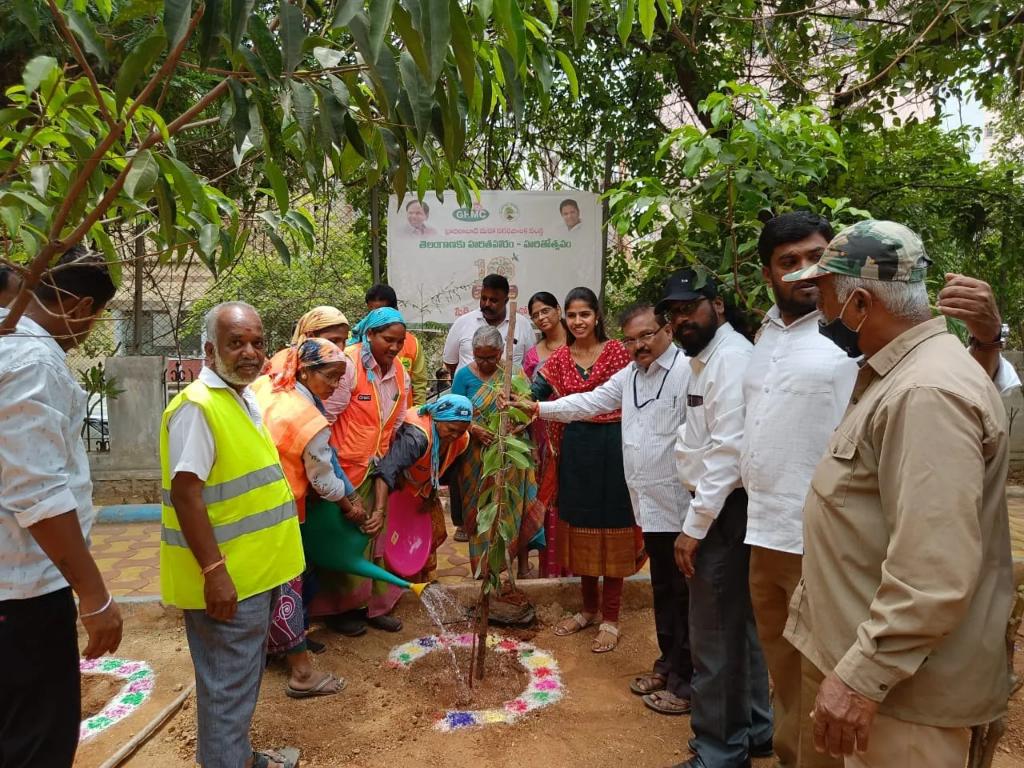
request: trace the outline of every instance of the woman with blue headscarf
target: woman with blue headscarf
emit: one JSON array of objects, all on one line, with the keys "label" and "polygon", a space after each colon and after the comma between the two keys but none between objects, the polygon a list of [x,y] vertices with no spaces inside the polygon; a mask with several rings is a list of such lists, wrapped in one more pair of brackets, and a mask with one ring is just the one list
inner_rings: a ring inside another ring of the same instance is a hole
[{"label": "woman with blue headscarf", "polygon": [[429,575],[436,567],[436,550],[447,538],[444,511],[437,493],[442,475],[469,446],[469,431],[473,416],[473,403],[466,397],[449,394],[419,408],[413,407],[407,411],[404,423],[396,432],[388,453],[378,465],[375,483],[375,506],[386,506],[389,493],[396,490],[404,490],[423,502],[422,512],[430,514],[432,523],[432,543],[431,552],[421,575],[413,578],[422,581],[429,580]]},{"label": "woman with blue headscarf", "polygon": [[[353,328],[353,336],[345,350],[349,363],[345,376],[332,397],[325,402],[326,410],[335,416],[330,442],[336,451],[341,468],[356,488],[356,492],[368,509],[373,491],[376,465],[388,452],[394,433],[403,423],[411,401],[409,376],[397,358],[404,344],[406,329],[402,315],[392,307],[381,307],[370,312]],[[402,628],[402,621],[390,614],[403,593],[397,586],[356,575],[318,569],[321,590],[310,605],[310,616],[323,617],[328,628],[351,637],[365,633],[367,626],[394,633]],[[385,507],[374,505],[369,518],[361,527],[370,538],[365,558],[383,566],[384,537],[378,535],[385,526]]]}]

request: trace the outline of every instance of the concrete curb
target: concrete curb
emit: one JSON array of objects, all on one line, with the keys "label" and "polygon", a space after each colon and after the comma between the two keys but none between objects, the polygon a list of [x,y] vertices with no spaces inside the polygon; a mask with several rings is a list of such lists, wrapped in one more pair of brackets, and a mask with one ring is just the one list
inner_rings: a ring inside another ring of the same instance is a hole
[{"label": "concrete curb", "polygon": [[106,505],[99,508],[96,523],[130,523],[159,522],[161,518],[161,504],[125,504],[123,505]]},{"label": "concrete curb", "polygon": [[1024,486],[1016,485],[1006,485],[1006,496],[1009,498],[1024,498]]}]

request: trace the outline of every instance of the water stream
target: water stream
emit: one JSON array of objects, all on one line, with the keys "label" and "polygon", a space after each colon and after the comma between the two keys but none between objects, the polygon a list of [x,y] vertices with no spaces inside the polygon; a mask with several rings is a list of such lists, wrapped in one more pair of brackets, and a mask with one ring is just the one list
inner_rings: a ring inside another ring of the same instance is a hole
[{"label": "water stream", "polygon": [[458,662],[453,644],[445,642],[445,637],[452,634],[452,627],[466,624],[467,620],[464,608],[451,592],[438,583],[430,583],[420,595],[420,600],[427,614],[438,629],[439,640],[449,655],[452,669],[458,692],[458,699],[467,703],[471,700],[471,694],[467,682],[468,675],[463,673]]}]

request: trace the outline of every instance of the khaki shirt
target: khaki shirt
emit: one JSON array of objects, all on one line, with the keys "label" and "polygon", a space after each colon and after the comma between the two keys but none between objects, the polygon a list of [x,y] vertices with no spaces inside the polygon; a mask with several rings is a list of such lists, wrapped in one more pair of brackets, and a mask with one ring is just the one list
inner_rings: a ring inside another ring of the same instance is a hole
[{"label": "khaki shirt", "polygon": [[866,361],[860,371],[849,406],[815,472],[805,505],[803,577],[792,599],[786,637],[825,674],[833,671],[851,688],[881,704],[880,712],[899,719],[941,727],[961,727],[989,722],[1006,712],[1009,688],[1004,637],[1013,596],[1012,567],[1005,489],[1009,454],[1005,411],[994,385],[955,337],[945,331],[945,319],[939,317],[906,331]]}]

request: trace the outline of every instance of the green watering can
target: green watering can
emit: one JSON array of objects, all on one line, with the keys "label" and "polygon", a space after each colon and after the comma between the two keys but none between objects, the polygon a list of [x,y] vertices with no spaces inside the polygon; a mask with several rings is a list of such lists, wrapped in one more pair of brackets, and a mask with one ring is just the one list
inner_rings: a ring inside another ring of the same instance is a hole
[{"label": "green watering can", "polygon": [[305,521],[302,526],[303,545],[307,560],[313,565],[327,569],[361,576],[390,583],[408,590],[419,596],[428,585],[424,583],[412,583],[401,578],[365,559],[364,554],[370,537],[361,531],[359,527],[345,518],[336,503],[321,499],[307,505]]}]

